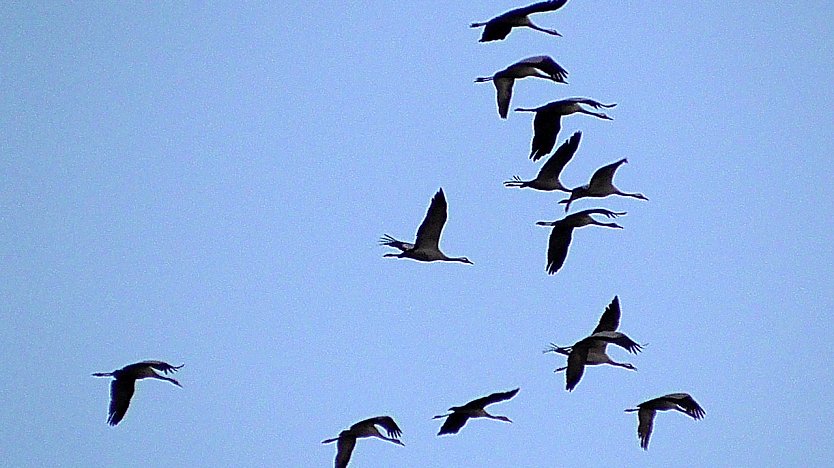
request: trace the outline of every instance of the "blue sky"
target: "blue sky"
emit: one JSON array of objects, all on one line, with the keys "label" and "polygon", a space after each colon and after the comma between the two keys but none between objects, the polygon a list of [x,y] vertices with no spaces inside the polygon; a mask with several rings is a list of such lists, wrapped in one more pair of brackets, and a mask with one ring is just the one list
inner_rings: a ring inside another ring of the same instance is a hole
[{"label": "blue sky", "polygon": [[[831,113],[834,55],[831,6],[822,2],[717,2],[679,3],[578,1],[533,19],[564,34],[562,39],[518,29],[503,42],[478,44],[479,31],[466,27],[524,3],[502,2],[407,2],[241,4],[0,4],[0,256],[0,353],[5,371],[0,387],[0,459],[11,466],[332,466],[335,448],[318,443],[366,416],[392,415],[403,429],[404,448],[378,441],[359,441],[351,467],[732,466],[822,465],[834,458],[831,353],[832,266]],[[620,189],[645,193],[651,201],[613,198],[576,202],[576,210],[599,206],[628,212],[621,232],[591,227],[577,231],[565,267],[553,278],[544,273],[548,230],[533,223],[563,217],[557,194],[507,190],[500,183],[515,174],[530,179],[540,167],[527,159],[532,129],[529,113],[498,119],[493,86],[472,82],[522,58],[547,53],[570,72],[567,86],[531,79],[516,82],[512,105],[530,107],[573,95],[618,103],[611,122],[578,115],[565,118],[559,141],[582,129],[583,143],[561,179],[568,185],[584,184],[597,167],[627,157],[616,178]],[[564,392],[564,377],[552,373],[564,360],[540,353],[550,341],[568,345],[589,333],[614,294],[622,299],[622,330],[648,347],[636,357],[614,348],[612,358],[634,363],[639,371],[590,367],[574,393]],[[448,255],[469,257],[476,264],[427,264],[384,258],[376,241],[383,232],[410,241],[438,187],[445,190],[450,213],[441,245]],[[141,381],[124,423],[113,429],[106,424],[108,381],[89,377],[146,358],[186,365],[178,374],[183,390],[159,381]],[[635,415],[621,411],[644,400],[675,391],[689,391],[708,413],[698,423],[678,414],[659,414],[648,453],[638,447]],[[522,387],[516,398],[491,408],[516,422],[472,421],[456,437],[434,437],[441,424],[430,417],[484,394]]]}]

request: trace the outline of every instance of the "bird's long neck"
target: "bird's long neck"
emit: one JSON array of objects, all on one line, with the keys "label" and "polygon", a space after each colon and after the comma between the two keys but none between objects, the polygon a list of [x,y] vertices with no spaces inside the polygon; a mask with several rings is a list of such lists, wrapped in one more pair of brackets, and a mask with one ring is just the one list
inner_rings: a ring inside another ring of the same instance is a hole
[{"label": "bird's long neck", "polygon": [[632,364],[628,363],[622,363],[614,361],[609,359],[609,363],[608,364],[619,367],[625,368],[631,370],[636,370]]},{"label": "bird's long neck", "polygon": [[595,112],[579,107],[577,111],[575,112],[583,113],[585,114],[594,116],[598,118],[609,120],[611,120],[611,118],[605,114],[603,113],[599,113]]},{"label": "bird's long neck", "polygon": [[498,420],[506,422],[512,422],[509,418],[505,416],[493,415],[488,413],[484,410],[483,414],[484,414],[483,418],[484,417],[495,420]]},{"label": "bird's long neck", "polygon": [[182,387],[180,383],[176,380],[172,378],[170,378],[157,374],[154,375],[156,376],[151,376],[151,378],[155,378],[160,380],[164,380],[169,382],[179,387]]}]

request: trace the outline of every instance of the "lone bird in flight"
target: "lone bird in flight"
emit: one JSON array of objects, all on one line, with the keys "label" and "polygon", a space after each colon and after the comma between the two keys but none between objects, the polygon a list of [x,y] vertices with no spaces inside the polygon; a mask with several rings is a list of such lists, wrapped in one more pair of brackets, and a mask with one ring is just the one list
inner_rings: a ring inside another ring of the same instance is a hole
[{"label": "lone bird in flight", "polygon": [[550,80],[559,83],[567,84],[566,79],[568,72],[550,57],[545,55],[526,58],[515,63],[489,77],[479,77],[475,79],[476,83],[492,81],[496,89],[499,116],[503,119],[507,118],[515,80],[530,77],[536,77]]},{"label": "lone bird in flight", "polygon": [[676,410],[681,412],[691,417],[696,420],[703,418],[705,414],[704,409],[694,400],[692,396],[686,393],[673,393],[664,396],[649,400],[640,404],[635,408],[626,409],[625,412],[638,412],[638,435],[641,446],[644,450],[648,450],[649,441],[653,428],[653,422],[657,411]]},{"label": "lone bird in flight", "polygon": [[562,36],[556,30],[543,28],[536,25],[529,19],[529,15],[544,12],[554,11],[564,6],[568,0],[552,0],[539,2],[523,7],[508,11],[500,15],[485,22],[477,22],[470,25],[471,28],[484,27],[482,35],[479,42],[487,42],[505,39],[514,27],[526,27],[552,35],[557,36]]},{"label": "lone bird in flight", "polygon": [[109,408],[108,423],[112,426],[117,425],[125,416],[135,389],[135,381],[146,378],[151,378],[168,381],[179,387],[182,387],[177,380],[158,374],[155,370],[161,371],[165,374],[175,372],[184,366],[173,366],[167,363],[160,361],[149,360],[131,364],[109,373],[93,373],[92,375],[98,377],[113,377],[114,379],[111,383],[111,396]]},{"label": "lone bird in flight", "polygon": [[622,226],[615,223],[605,223],[595,220],[591,215],[598,214],[603,215],[609,218],[614,218],[627,214],[624,212],[615,212],[605,209],[599,208],[586,210],[569,215],[560,220],[554,221],[540,221],[535,223],[540,226],[552,226],[553,228],[549,237],[547,256],[547,262],[546,271],[551,275],[556,273],[563,265],[566,259],[571,241],[572,235],[574,229],[590,225],[594,225],[612,228],[622,229]]},{"label": "lone bird in flight", "polygon": [[643,200],[649,199],[640,193],[628,193],[620,191],[613,183],[613,179],[616,171],[621,165],[629,162],[625,158],[613,163],[605,166],[594,172],[588,184],[571,189],[569,198],[558,202],[565,205],[565,212],[567,212],[572,202],[578,199],[589,197],[598,198],[603,198],[612,195],[617,195],[635,198]]},{"label": "lone bird in flight", "polygon": [[443,415],[434,416],[432,419],[447,418],[441,427],[437,435],[452,434],[458,433],[470,418],[488,418],[508,422],[512,422],[508,417],[491,415],[484,409],[488,405],[510,399],[516,395],[520,389],[517,388],[511,391],[494,393],[471,401],[462,406],[449,408],[450,413]]},{"label": "lone bird in flight", "polygon": [[561,117],[579,112],[607,120],[613,120],[609,115],[587,110],[581,106],[585,105],[595,109],[616,107],[616,103],[606,104],[587,98],[569,98],[564,100],[554,101],[536,108],[516,108],[515,112],[532,112],[536,113],[533,123],[534,134],[532,140],[530,157],[534,162],[546,155],[552,150],[561,127]]},{"label": "lone bird in flight", "polygon": [[542,166],[534,180],[525,181],[521,180],[519,176],[515,176],[510,180],[504,182],[504,186],[510,188],[516,187],[521,188],[529,187],[535,190],[548,191],[556,191],[571,192],[568,188],[563,185],[560,179],[560,175],[564,168],[573,157],[578,148],[581,137],[581,132],[577,131],[557,149],[554,153]]},{"label": "lone bird in flight", "polygon": [[[323,439],[322,444],[337,442],[337,454],[335,460],[335,468],[346,468],[348,464],[357,440],[361,438],[375,437],[400,445],[405,446],[399,439],[401,435],[401,431],[394,420],[389,416],[374,417],[355,423],[348,429],[341,432],[338,437],[324,440]],[[379,425],[387,432],[389,437],[382,435],[376,426]]]},{"label": "lone bird in flight", "polygon": [[447,219],[447,203],[442,187],[433,198],[423,221],[418,229],[414,244],[400,241],[386,234],[379,241],[380,245],[392,247],[401,251],[400,253],[388,253],[382,257],[408,258],[419,261],[427,262],[438,261],[454,261],[464,263],[473,264],[467,257],[449,257],[439,250],[439,243],[442,231]]}]

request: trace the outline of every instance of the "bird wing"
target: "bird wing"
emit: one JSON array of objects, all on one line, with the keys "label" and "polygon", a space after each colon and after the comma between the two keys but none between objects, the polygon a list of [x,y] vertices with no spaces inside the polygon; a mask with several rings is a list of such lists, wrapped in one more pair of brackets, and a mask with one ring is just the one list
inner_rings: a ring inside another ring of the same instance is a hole
[{"label": "bird wing", "polygon": [[687,393],[677,393],[668,395],[662,398],[673,401],[678,406],[678,410],[683,412],[696,420],[704,417],[705,412],[701,406]]},{"label": "bird wing", "polygon": [[628,160],[622,159],[614,163],[602,167],[596,170],[592,176],[589,185],[592,192],[594,187],[606,187],[613,184],[613,178],[617,169]]},{"label": "bird wing", "polygon": [[593,334],[586,339],[602,341],[614,344],[625,349],[631,353],[636,354],[642,350],[642,346],[631,339],[626,335],[620,332],[612,331],[601,331]]},{"label": "bird wing", "polygon": [[117,425],[123,418],[127,411],[135,389],[135,380],[131,378],[125,378],[121,379],[114,379],[111,383],[111,389],[108,422],[111,426]]},{"label": "bird wing", "polygon": [[546,1],[539,2],[512,10],[500,16],[517,17],[526,16],[530,14],[552,11],[554,11],[564,6],[567,2],[567,0],[552,0]]},{"label": "bird wing", "polygon": [[403,433],[391,416],[379,416],[377,417],[370,418],[355,424],[351,428],[368,424],[373,425],[379,425],[385,429],[389,437],[394,438],[399,438]]},{"label": "bird wing", "polygon": [[558,148],[554,153],[544,164],[540,170],[536,178],[542,180],[554,179],[559,180],[560,175],[564,168],[574,155],[578,148],[582,135],[580,131],[577,131]]},{"label": "bird wing", "polygon": [[440,239],[442,231],[447,219],[447,202],[443,191],[441,187],[432,199],[430,206],[427,211],[426,215],[417,232],[415,243],[415,249],[428,248],[438,249]]},{"label": "bird wing", "polygon": [[353,450],[356,444],[356,437],[344,436],[346,437],[339,437],[337,444],[337,454],[335,460],[335,468],[347,468]]},{"label": "bird wing", "polygon": [[505,39],[508,36],[512,29],[513,26],[503,21],[502,17],[496,17],[488,22],[485,26],[480,39],[479,42],[487,42]]},{"label": "bird wing", "polygon": [[449,434],[453,434],[458,433],[460,429],[464,426],[469,418],[468,415],[464,414],[460,412],[454,412],[446,418],[437,435]]},{"label": "bird wing", "polygon": [[144,361],[138,364],[141,364],[152,367],[154,369],[161,371],[166,374],[178,371],[183,365],[178,366],[174,366],[162,361],[148,360],[150,361]]},{"label": "bird wing", "polygon": [[609,218],[616,218],[626,214],[626,212],[616,212],[612,211],[602,208],[596,208],[592,209],[584,210],[567,216],[561,221],[565,221],[565,224],[570,224],[577,220],[580,220],[586,216],[590,215],[597,214],[603,215]]},{"label": "bird wing", "polygon": [[562,100],[561,102],[566,103],[584,104],[596,109],[603,108],[612,108],[616,106],[616,103],[608,104],[604,104],[600,102],[587,98],[575,97],[577,98],[570,98]]},{"label": "bird wing", "polygon": [[546,155],[553,149],[561,126],[561,113],[554,111],[540,110],[536,112],[533,124],[534,135],[532,141],[530,158],[535,161]]},{"label": "bird wing", "polygon": [[504,119],[507,118],[512,95],[512,91],[515,79],[511,78],[498,78],[493,80],[493,83],[496,89],[496,94],[499,116]]},{"label": "bird wing", "polygon": [[615,296],[611,303],[607,306],[596,327],[593,331],[592,334],[605,331],[616,331],[619,325],[621,315],[621,311],[618,296]]},{"label": "bird wing", "polygon": [[587,343],[586,340],[582,340],[573,346],[567,360],[566,379],[566,388],[568,391],[572,391],[580,381],[583,374],[589,350],[590,343]]},{"label": "bird wing", "polygon": [[547,263],[546,270],[549,275],[555,274],[563,265],[566,259],[571,241],[573,228],[557,224],[552,230],[549,238],[547,254]]},{"label": "bird wing", "polygon": [[480,409],[484,408],[488,405],[513,398],[518,393],[521,388],[517,388],[510,391],[493,393],[487,396],[476,399],[469,402],[462,407],[468,409]]},{"label": "bird wing", "polygon": [[531,57],[519,63],[528,63],[534,66],[552,78],[557,81],[564,82],[566,81],[568,75],[568,71],[558,64],[554,59],[549,56],[544,55],[540,56]]},{"label": "bird wing", "polygon": [[640,408],[638,412],[638,436],[640,440],[641,447],[645,450],[648,450],[649,441],[653,428],[653,422],[656,412],[654,409],[646,408]]},{"label": "bird wing", "polygon": [[401,251],[405,251],[410,250],[414,248],[414,244],[401,241],[394,238],[387,234],[385,234],[379,239],[379,244],[395,248]]}]

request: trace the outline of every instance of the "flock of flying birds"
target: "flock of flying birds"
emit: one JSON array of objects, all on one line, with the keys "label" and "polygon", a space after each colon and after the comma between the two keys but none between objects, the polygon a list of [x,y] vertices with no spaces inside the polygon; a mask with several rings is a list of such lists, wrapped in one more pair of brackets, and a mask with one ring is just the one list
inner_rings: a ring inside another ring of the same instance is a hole
[{"label": "flock of flying birds", "polygon": [[[588,184],[570,189],[560,182],[560,174],[577,151],[582,135],[578,130],[555,150],[532,180],[525,181],[517,176],[503,183],[508,188],[529,188],[542,191],[562,191],[571,195],[560,202],[568,213],[572,202],[582,198],[600,198],[617,195],[647,200],[643,194],[621,192],[613,183],[614,172],[628,160],[622,159],[602,167],[593,174]],[[636,370],[632,364],[613,361],[606,353],[607,345],[613,344],[635,354],[641,351],[642,346],[618,330],[621,314],[619,299],[616,295],[608,306],[591,334],[568,347],[553,345],[545,351],[567,356],[567,365],[555,370],[566,374],[566,391],[573,391],[581,379],[586,365],[606,364]],[[418,229],[414,243],[400,241],[386,234],[380,240],[380,244],[396,249],[399,253],[386,253],[384,257],[407,258],[423,262],[448,261],[473,264],[467,257],[448,257],[439,248],[441,233],[447,219],[447,202],[442,187],[432,199],[426,215]],[[617,104],[606,104],[587,98],[570,98],[552,102],[536,108],[515,108],[516,112],[535,112],[530,157],[534,162],[549,154],[555,145],[563,116],[581,112],[604,120],[612,120],[608,115],[586,109],[612,108]],[[146,378],[161,379],[181,387],[177,380],[164,376],[182,368],[160,361],[144,361],[126,366],[113,372],[91,374],[97,377],[113,377],[107,423],[114,427],[124,418],[135,389],[135,381]],[[479,77],[474,82],[492,82],[496,89],[498,111],[500,118],[507,118],[515,80],[533,76],[566,84],[567,71],[548,56],[536,56],[521,60],[488,77]],[[591,225],[622,229],[618,224],[598,221],[593,215],[615,218],[627,213],[597,208],[570,214],[557,221],[539,221],[536,225],[552,227],[548,245],[546,272],[554,275],[564,264],[575,228]],[[336,468],[346,468],[358,438],[375,437],[400,445],[402,431],[391,416],[377,416],[355,423],[336,437],[324,440],[324,444],[337,442]],[[485,22],[472,23],[471,28],[484,27],[480,42],[504,40],[515,27],[525,27],[556,36],[562,36],[557,31],[536,26],[528,15],[557,10],[566,4],[568,0],[549,0],[511,10]],[[647,451],[656,411],[677,410],[695,419],[701,419],[706,412],[688,393],[673,393],[646,401],[625,412],[638,412],[638,435],[641,447]],[[508,417],[492,415],[484,409],[489,405],[513,398],[521,389],[494,393],[451,408],[447,414],[435,416],[434,419],[446,418],[437,435],[457,434],[470,418],[484,418],[512,422]],[[388,436],[383,435],[377,427],[384,429]]]}]

